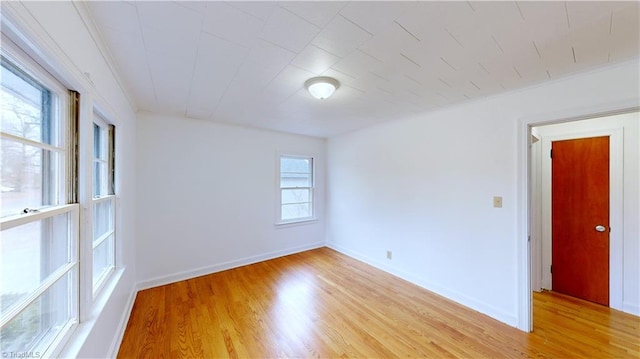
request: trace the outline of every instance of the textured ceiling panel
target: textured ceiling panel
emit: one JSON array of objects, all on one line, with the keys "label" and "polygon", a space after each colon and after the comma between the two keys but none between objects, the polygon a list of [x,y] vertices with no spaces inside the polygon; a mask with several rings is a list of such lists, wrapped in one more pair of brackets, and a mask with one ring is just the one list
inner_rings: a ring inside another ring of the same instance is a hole
[{"label": "textured ceiling panel", "polygon": [[249,49],[206,33],[202,33],[200,40],[200,45],[198,49],[198,58],[195,64],[192,80],[189,92],[188,114],[190,117],[205,118],[210,118],[216,106],[224,95],[229,85],[234,78],[238,69],[246,57]]},{"label": "textured ceiling panel", "polygon": [[313,45],[309,45],[299,53],[292,62],[292,64],[315,74],[315,75],[319,75],[328,70],[333,65],[341,59],[339,57],[332,54]]},{"label": "textured ceiling panel", "polygon": [[[607,1],[493,2],[327,2],[323,1],[289,2],[258,1],[254,2],[166,2],[162,1],[116,2],[91,1],[85,3],[92,15],[125,86],[142,110],[316,136],[325,137],[490,95],[548,81],[563,76],[638,57],[640,53],[640,3]],[[304,89],[305,80],[316,75],[333,76],[342,84],[331,98],[322,101],[312,98]]]},{"label": "textured ceiling panel", "polygon": [[320,28],[322,28],[328,24],[346,4],[345,2],[332,1],[320,2],[296,1],[292,1],[290,2],[285,2],[281,3],[282,7],[313,24]]},{"label": "textured ceiling panel", "polygon": [[313,44],[326,51],[340,57],[345,57],[354,51],[367,40],[372,36],[367,32],[341,15],[338,15],[324,28],[312,42]]},{"label": "textured ceiling panel", "polygon": [[283,8],[277,8],[273,13],[265,25],[262,29],[261,38],[288,50],[298,52],[302,50],[315,36],[320,30],[320,28],[287,10]]},{"label": "textured ceiling panel", "polygon": [[[238,44],[247,47],[253,46],[257,41],[265,21],[226,3],[222,2],[207,3],[206,13],[202,27],[202,31],[207,33]],[[242,27],[237,25],[242,23]]]}]

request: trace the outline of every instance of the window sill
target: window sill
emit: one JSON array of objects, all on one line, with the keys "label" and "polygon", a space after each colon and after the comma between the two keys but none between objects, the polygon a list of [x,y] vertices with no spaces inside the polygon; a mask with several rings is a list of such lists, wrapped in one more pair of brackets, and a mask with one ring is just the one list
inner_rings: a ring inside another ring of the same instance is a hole
[{"label": "window sill", "polygon": [[76,358],[84,345],[97,321],[112,295],[116,287],[120,281],[127,267],[122,267],[111,271],[107,279],[104,281],[103,286],[93,299],[93,303],[84,303],[91,308],[88,313],[88,317],[80,322],[75,328],[70,337],[66,343],[60,343],[63,345],[55,353],[52,357],[69,358]]},{"label": "window sill", "polygon": [[94,290],[92,292],[92,298],[94,303],[98,297],[102,294],[102,290],[113,280],[113,276],[116,274],[116,270],[115,266],[110,266],[108,270],[103,271],[100,275],[96,283],[93,283]]},{"label": "window sill", "polygon": [[285,228],[298,226],[305,225],[314,224],[318,222],[318,218],[313,217],[315,218],[311,218],[305,219],[292,221],[282,222],[276,222],[275,225],[276,228]]}]

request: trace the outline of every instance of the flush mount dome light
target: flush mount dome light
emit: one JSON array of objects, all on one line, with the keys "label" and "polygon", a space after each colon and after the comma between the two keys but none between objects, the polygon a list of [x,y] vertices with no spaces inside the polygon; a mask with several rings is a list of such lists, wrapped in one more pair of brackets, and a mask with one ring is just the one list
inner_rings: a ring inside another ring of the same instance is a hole
[{"label": "flush mount dome light", "polygon": [[339,82],[335,79],[330,77],[316,77],[308,79],[305,83],[305,87],[313,97],[320,99],[325,99],[331,96],[334,92],[339,86]]}]

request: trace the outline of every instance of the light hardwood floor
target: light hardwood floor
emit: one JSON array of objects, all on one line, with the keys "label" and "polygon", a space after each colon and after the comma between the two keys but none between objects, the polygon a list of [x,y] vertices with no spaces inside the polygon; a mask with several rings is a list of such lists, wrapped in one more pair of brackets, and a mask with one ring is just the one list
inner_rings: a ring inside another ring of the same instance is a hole
[{"label": "light hardwood floor", "polygon": [[322,248],[143,291],[138,294],[118,356],[122,358],[273,358],[277,357],[322,358],[463,357],[467,358],[534,357],[577,358],[640,357],[640,318],[594,304],[553,293],[535,293],[534,298],[534,333],[525,333],[330,249]]}]

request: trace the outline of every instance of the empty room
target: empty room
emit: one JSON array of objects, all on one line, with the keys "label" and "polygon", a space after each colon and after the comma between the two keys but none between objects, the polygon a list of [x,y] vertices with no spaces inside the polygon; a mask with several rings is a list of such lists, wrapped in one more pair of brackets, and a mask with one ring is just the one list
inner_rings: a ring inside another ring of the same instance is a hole
[{"label": "empty room", "polygon": [[390,358],[394,357],[463,358],[639,358],[640,346],[640,1],[621,1],[2,1],[0,161],[0,351],[3,358]]}]

